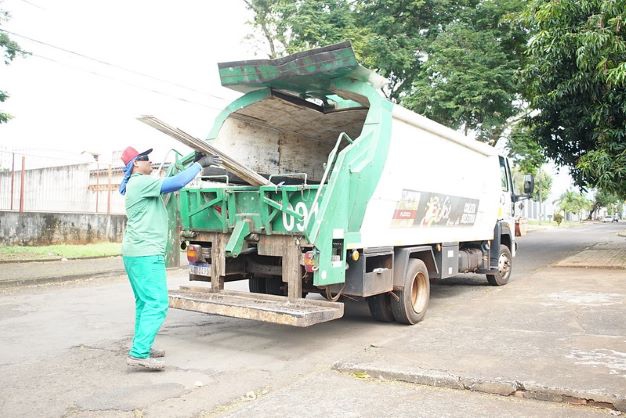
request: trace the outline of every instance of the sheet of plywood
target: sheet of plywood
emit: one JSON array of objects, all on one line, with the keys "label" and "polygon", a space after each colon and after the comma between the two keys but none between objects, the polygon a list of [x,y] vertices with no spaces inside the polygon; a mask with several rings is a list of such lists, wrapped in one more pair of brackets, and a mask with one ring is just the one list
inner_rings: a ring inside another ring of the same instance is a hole
[{"label": "sheet of plywood", "polygon": [[137,118],[138,120],[176,139],[186,145],[197,151],[220,157],[222,161],[222,165],[229,171],[235,174],[250,184],[255,186],[272,184],[271,182],[259,174],[244,165],[239,163],[235,160],[226,154],[202,140],[194,137],[178,128],[173,127],[153,116],[148,115]]}]

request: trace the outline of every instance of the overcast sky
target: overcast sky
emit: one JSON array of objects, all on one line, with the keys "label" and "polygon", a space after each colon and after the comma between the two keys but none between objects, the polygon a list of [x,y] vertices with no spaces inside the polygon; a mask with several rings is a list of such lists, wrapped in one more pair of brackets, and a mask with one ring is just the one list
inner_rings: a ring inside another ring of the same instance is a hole
[{"label": "overcast sky", "polygon": [[[221,108],[238,94],[220,86],[216,62],[254,58],[259,52],[243,39],[252,30],[245,24],[249,16],[242,1],[215,1],[113,0],[0,0],[0,9],[8,10],[13,17],[1,27],[20,35],[10,35],[24,49],[33,53],[30,57],[17,59],[8,66],[0,65],[0,87],[12,96],[2,105],[2,110],[15,116],[9,123],[0,125],[0,150],[16,150],[31,154],[77,158],[83,150],[101,154],[100,161],[110,162],[112,153],[130,144],[139,149],[155,147],[155,156],[163,157],[170,147],[186,150],[181,144],[135,120],[138,115],[152,114],[202,139],[209,133],[212,120]],[[24,37],[49,44],[44,45]],[[54,47],[74,52],[68,53]]]}]

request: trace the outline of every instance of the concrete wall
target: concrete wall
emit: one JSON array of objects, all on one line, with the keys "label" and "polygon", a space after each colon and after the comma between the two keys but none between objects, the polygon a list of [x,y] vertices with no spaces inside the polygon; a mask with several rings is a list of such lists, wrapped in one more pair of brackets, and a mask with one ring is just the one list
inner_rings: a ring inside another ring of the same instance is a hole
[{"label": "concrete wall", "polygon": [[[111,214],[125,214],[125,206],[124,197],[118,192],[119,184],[123,177],[123,172],[121,167],[93,169],[95,165],[86,163],[62,166],[24,170],[24,212],[69,212],[106,214],[109,210]],[[21,170],[17,168],[13,174],[9,171],[0,171],[0,210],[8,210],[19,211],[20,205],[21,181]],[[169,165],[165,165],[160,175],[163,176]],[[153,175],[159,176],[155,163]]]},{"label": "concrete wall", "polygon": [[72,213],[43,213],[29,212],[21,213],[0,211],[0,245],[33,245],[66,244],[79,244],[104,241],[115,242],[121,242],[126,223],[126,215],[115,215]]},{"label": "concrete wall", "polygon": [[[77,164],[64,166],[25,170],[24,175],[24,211],[62,211],[85,212],[89,210],[88,192],[89,180],[89,164]],[[13,210],[18,210],[20,205],[21,177],[21,171],[17,168],[13,180],[13,195],[11,196],[11,172],[5,172],[0,175],[0,182],[2,186],[0,193],[0,208],[7,210],[11,208],[11,197],[13,201]]]}]

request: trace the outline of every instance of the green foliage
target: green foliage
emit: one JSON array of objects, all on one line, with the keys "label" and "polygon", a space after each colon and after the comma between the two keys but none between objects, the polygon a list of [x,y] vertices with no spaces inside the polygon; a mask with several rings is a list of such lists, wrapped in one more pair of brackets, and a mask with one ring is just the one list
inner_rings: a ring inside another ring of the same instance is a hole
[{"label": "green foliage", "polygon": [[590,217],[591,218],[593,213],[598,209],[604,207],[608,209],[608,213],[611,214],[618,212],[622,205],[624,201],[618,194],[612,192],[608,192],[603,189],[598,189],[595,195],[595,199]]},{"label": "green foliage", "polygon": [[624,200],[626,199],[626,146],[621,153],[615,155],[611,155],[604,149],[590,151],[579,159],[578,166],[585,175],[589,178],[594,179],[593,186],[610,191]]},{"label": "green foliage", "polygon": [[521,193],[523,192],[524,174],[533,174],[534,178],[534,190],[531,196],[531,199],[537,202],[545,202],[550,195],[552,183],[552,178],[544,169],[540,169],[534,173],[530,173],[519,166],[514,166],[512,170],[513,180],[515,185],[515,189]]},{"label": "green foliage", "polygon": [[296,2],[281,0],[244,0],[245,4],[253,13],[252,25],[260,29],[270,49],[269,58],[275,58],[287,54],[340,42],[348,38],[348,34],[352,34],[358,42],[360,32],[355,21],[354,9],[350,1],[340,0],[306,1]]},{"label": "green foliage", "polygon": [[535,188],[532,196],[533,200],[540,202],[545,202],[550,194],[552,185],[552,177],[548,173],[543,170],[540,170],[535,177]]},{"label": "green foliage", "polygon": [[555,222],[556,222],[559,227],[560,225],[563,220],[563,215],[562,215],[559,213],[555,213],[553,218]]},{"label": "green foliage", "polygon": [[408,107],[433,119],[454,128],[464,127],[466,133],[471,130],[476,132],[479,140],[495,144],[509,125],[510,119],[521,111],[521,105],[517,93],[516,73],[522,65],[523,57],[521,47],[525,41],[525,34],[515,21],[509,18],[512,14],[522,12],[523,2],[515,0],[497,2],[489,1],[470,2],[438,35],[427,47],[428,59],[424,62],[419,79],[414,84],[411,93],[404,102]]},{"label": "green foliage", "polygon": [[38,259],[54,257],[77,258],[115,256],[120,255],[121,251],[121,243],[101,242],[103,243],[79,244],[64,244],[41,246],[4,246],[0,247],[0,260],[19,260]]},{"label": "green foliage", "polygon": [[508,143],[509,157],[513,159],[514,163],[519,166],[522,173],[536,174],[542,165],[547,162],[543,150],[539,144],[529,135],[528,128],[521,124],[517,124],[512,129]]},{"label": "green foliage", "polygon": [[524,22],[531,31],[527,64],[522,73],[526,96],[535,112],[526,122],[531,136],[546,150],[546,155],[561,165],[569,166],[578,186],[598,186],[626,197],[626,30],[626,0],[535,0],[530,2],[526,12]]},{"label": "green foliage", "polygon": [[[1,31],[0,32],[0,50],[2,53],[4,60],[4,64],[7,65],[21,52],[17,43],[11,40],[7,34]],[[8,122],[9,119],[11,119],[11,115],[0,111],[0,124]],[[9,19],[9,13],[0,9],[0,28],[2,23]],[[0,90],[0,103],[3,103],[10,96],[4,91]]]},{"label": "green foliage", "polygon": [[502,135],[510,120],[519,111],[516,91],[515,74],[524,58],[522,50],[526,37],[525,32],[511,16],[522,11],[524,2],[520,0],[413,0],[407,1],[385,0],[303,0],[296,2],[281,0],[245,0],[248,8],[254,12],[253,25],[260,30],[270,47],[270,57],[326,45],[343,40],[351,40],[358,59],[365,66],[375,70],[390,80],[389,89],[384,91],[390,99],[451,127],[475,131],[481,139],[493,144]]},{"label": "green foliage", "polygon": [[588,199],[581,193],[568,190],[562,194],[558,200],[560,210],[564,211],[566,213],[570,213],[577,214],[582,221],[581,215],[584,210],[590,210],[592,207],[592,202]]}]

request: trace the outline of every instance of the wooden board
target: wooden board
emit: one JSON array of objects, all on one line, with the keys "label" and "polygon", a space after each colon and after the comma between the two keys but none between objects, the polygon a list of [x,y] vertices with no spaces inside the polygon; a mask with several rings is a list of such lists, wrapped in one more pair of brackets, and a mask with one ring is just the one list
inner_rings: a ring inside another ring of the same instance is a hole
[{"label": "wooden board", "polygon": [[171,126],[165,123],[153,116],[147,115],[138,118],[138,120],[176,139],[186,145],[197,151],[220,157],[222,161],[222,165],[229,171],[235,174],[253,186],[266,185],[272,184],[270,181],[254,171],[236,161],[216,148],[213,147],[205,141],[194,137],[180,129]]}]

